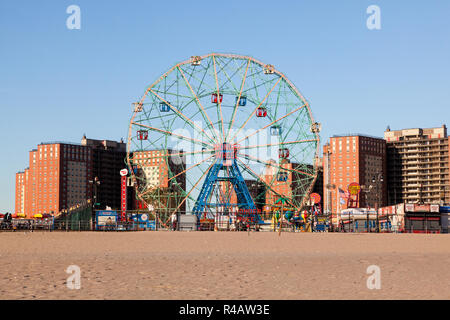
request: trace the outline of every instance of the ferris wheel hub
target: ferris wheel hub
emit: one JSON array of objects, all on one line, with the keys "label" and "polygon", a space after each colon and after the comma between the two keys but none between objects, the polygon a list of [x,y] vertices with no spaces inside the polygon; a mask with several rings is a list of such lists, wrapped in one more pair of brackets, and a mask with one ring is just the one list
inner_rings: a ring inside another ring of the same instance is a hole
[{"label": "ferris wheel hub", "polygon": [[237,159],[237,154],[239,149],[239,145],[235,144],[232,144],[225,142],[218,144],[215,145],[215,157],[217,162],[215,162],[221,164],[224,166],[231,166],[233,161]]}]

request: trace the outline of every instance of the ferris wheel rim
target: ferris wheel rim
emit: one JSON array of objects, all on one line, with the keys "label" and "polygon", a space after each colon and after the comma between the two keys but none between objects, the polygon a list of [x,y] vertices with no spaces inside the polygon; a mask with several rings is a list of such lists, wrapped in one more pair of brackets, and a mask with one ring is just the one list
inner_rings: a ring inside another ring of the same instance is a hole
[{"label": "ferris wheel rim", "polygon": [[[277,83],[284,80],[294,92],[299,99],[304,102],[304,105],[299,108],[306,108],[307,112],[308,112],[311,123],[314,123],[314,119],[308,101],[303,96],[292,82],[282,73],[274,68],[274,74],[276,74],[280,77]],[[238,55],[236,54],[214,53],[210,53],[199,57],[203,60],[210,57],[222,57],[234,59],[248,60],[246,73],[251,62],[255,63],[263,67],[267,65],[251,56]],[[157,79],[154,83],[147,87],[143,96],[139,101],[139,104],[143,105],[147,96],[154,86],[155,86],[172,72],[176,69],[178,69],[182,72],[181,66],[191,63],[191,58],[175,65]],[[128,136],[127,155],[127,165],[131,168],[130,158],[132,134],[133,128],[132,124],[137,124],[132,120],[134,120],[138,112],[135,110],[130,121]],[[315,160],[319,154],[320,144],[320,138],[317,132],[313,132],[317,139],[312,139],[318,143],[316,143]],[[314,182],[317,178],[318,170],[314,170]],[[257,181],[263,181],[258,175],[256,177]],[[193,92],[197,100],[200,98]],[[242,87],[239,95],[241,97],[243,85]],[[133,170],[131,170],[134,179],[135,179]],[[187,196],[182,200],[184,201],[189,197]],[[196,182],[199,183],[202,178],[201,178]],[[228,130],[226,137],[227,139],[229,131]],[[216,78],[216,84],[218,86],[218,82]],[[316,167],[317,163],[314,163],[314,167]],[[217,89],[217,92],[220,92],[218,87]],[[310,189],[311,186],[315,183],[311,183]],[[269,96],[270,92],[266,95]],[[224,132],[222,136],[225,136]],[[184,74],[183,76],[186,81]],[[222,117],[221,116],[223,122],[223,115]],[[222,128],[223,130],[223,123]]]}]

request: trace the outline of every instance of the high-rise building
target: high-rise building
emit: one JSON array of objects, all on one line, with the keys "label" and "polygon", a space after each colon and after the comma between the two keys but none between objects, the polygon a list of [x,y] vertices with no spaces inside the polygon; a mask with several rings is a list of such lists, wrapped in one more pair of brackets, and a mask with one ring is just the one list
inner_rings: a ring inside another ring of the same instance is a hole
[{"label": "high-rise building", "polygon": [[[245,183],[251,197],[252,198],[256,208],[262,211],[266,201],[265,199],[266,195],[266,186],[261,181],[252,179],[244,179]],[[237,210],[236,204],[238,204],[237,195],[235,190],[232,184],[228,181],[219,181],[218,183],[219,187],[220,185],[219,196],[222,202],[226,203],[230,203],[232,206],[232,210]]]},{"label": "high-rise building", "polygon": [[248,179],[246,179],[245,182],[248,189],[249,193],[252,198],[257,209],[262,210],[266,202],[266,188],[265,184],[258,180]]},{"label": "high-rise building", "polygon": [[320,158],[319,161],[318,165],[317,170],[318,171],[317,176],[312,192],[315,193],[319,194],[321,197],[320,205],[323,212],[324,198],[323,194],[324,188],[324,175],[323,162],[323,158]]},{"label": "high-rise building", "polygon": [[[88,182],[92,174],[90,164],[92,160],[91,150],[84,146],[59,142],[52,142],[48,143],[41,143],[37,148],[30,151],[29,156],[29,168],[23,173],[24,179],[16,183],[16,214],[20,208],[26,216],[31,217],[36,214],[55,213],[67,208],[74,206],[89,198],[91,190]],[[23,205],[18,207],[18,201],[23,202]],[[22,175],[18,172],[18,177]]]},{"label": "high-rise building", "polygon": [[[184,193],[186,189],[186,176],[185,172],[186,166],[186,156],[178,155],[182,152],[169,149],[167,150],[150,150],[133,152],[132,161],[137,178],[136,185],[139,190],[141,195],[154,209],[177,208],[184,197]],[[142,201],[137,201],[136,206],[137,209],[144,209]],[[181,204],[179,209],[183,212],[185,211],[186,203]]]},{"label": "high-rise building", "polygon": [[271,160],[271,165],[266,165],[264,173],[261,178],[264,184],[270,187],[266,189],[265,198],[266,210],[270,210],[269,208],[276,205],[280,198],[281,195],[289,199],[293,197],[291,186],[293,179],[293,175],[288,173],[293,169],[293,164],[287,160],[283,160],[280,164],[278,169],[275,168],[278,166],[274,160]]},{"label": "high-rise building", "polygon": [[388,189],[388,204],[392,205],[400,203],[422,203],[429,204],[450,203],[449,158],[449,149],[447,132],[447,128],[444,124],[442,127],[424,129],[420,128],[397,130],[392,131],[388,128],[384,134],[387,145]]},{"label": "high-rise building", "polygon": [[25,211],[25,194],[26,180],[26,176],[25,172],[19,172],[17,173],[16,174],[16,179],[15,200],[15,213],[24,213]]},{"label": "high-rise building", "polygon": [[89,139],[83,136],[81,143],[82,146],[89,147],[92,151],[92,176],[97,178],[100,183],[97,187],[96,202],[99,204],[94,208],[99,209],[105,209],[107,206],[114,210],[119,210],[121,207],[121,181],[120,170],[126,168],[126,143],[107,140],[101,140]]},{"label": "high-rise building", "polygon": [[36,214],[55,213],[84,203],[93,197],[93,181],[96,176],[101,183],[97,188],[97,203],[101,203],[97,208],[104,208],[108,206],[114,209],[120,209],[121,195],[121,187],[120,170],[125,167],[126,147],[124,143],[105,140],[94,140],[83,137],[82,144],[55,142],[41,143],[37,148],[30,151],[29,156],[29,167],[23,172],[16,173],[16,213],[23,212],[30,218]]},{"label": "high-rise building", "polygon": [[347,208],[346,200],[342,201],[339,195],[339,189],[346,192],[351,183],[356,182],[362,187],[362,191],[359,196],[359,207],[376,206],[380,207],[385,204],[386,184],[386,144],[383,139],[359,134],[351,135],[333,136],[330,140],[324,147],[324,157],[323,161],[324,175],[324,211],[330,213],[337,213],[341,210]]},{"label": "high-rise building", "polygon": [[304,179],[305,172],[310,172],[313,170],[313,166],[309,164],[304,164],[294,163],[284,158],[279,164],[275,163],[273,159],[271,165],[266,165],[264,173],[261,177],[262,182],[271,187],[266,189],[265,196],[265,210],[271,210],[271,207],[275,207],[279,206],[280,196],[286,197],[288,199],[294,199],[296,204],[302,203],[305,194],[310,194],[313,190],[314,186],[310,185],[311,181]]}]

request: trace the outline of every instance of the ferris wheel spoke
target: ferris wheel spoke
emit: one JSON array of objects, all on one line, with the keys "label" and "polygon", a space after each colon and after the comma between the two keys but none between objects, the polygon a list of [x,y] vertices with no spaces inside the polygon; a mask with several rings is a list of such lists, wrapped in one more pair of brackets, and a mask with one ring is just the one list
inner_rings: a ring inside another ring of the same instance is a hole
[{"label": "ferris wheel spoke", "polygon": [[283,166],[276,165],[272,162],[265,161],[247,154],[242,153],[238,153],[238,154],[243,156],[246,159],[262,164],[268,165],[284,171],[296,172],[297,173],[313,177],[316,175],[306,172],[295,169],[291,169],[282,167]]},{"label": "ferris wheel spoke", "polygon": [[192,97],[184,95],[177,93],[170,92],[166,92],[162,90],[158,90],[150,89],[151,92],[156,93],[164,94],[168,96],[172,96],[178,98],[192,99]]},{"label": "ferris wheel spoke", "polygon": [[[223,117],[221,103],[222,103],[220,98],[220,91],[219,87],[217,71],[216,66],[216,60],[214,54],[212,57],[214,65],[214,71],[216,84],[217,92],[217,104],[218,108],[220,111],[221,126],[220,131],[222,131],[222,139],[218,142],[223,142],[225,138],[224,129]],[[218,113],[219,115],[219,110]]]},{"label": "ferris wheel spoke", "polygon": [[206,162],[211,159],[216,155],[214,154],[212,154],[212,155],[196,164],[186,169],[172,177],[167,181],[169,182],[176,177],[186,173],[190,170]]},{"label": "ferris wheel spoke", "polygon": [[173,212],[174,214],[179,209],[190,195],[201,181],[202,181],[203,178],[209,171],[216,162],[217,160],[213,161],[207,170],[205,170],[199,179],[187,194],[186,196]]},{"label": "ferris wheel spoke", "polygon": [[195,127],[202,133],[207,137],[211,140],[210,141],[214,143],[215,140],[208,135],[202,128],[197,125],[189,118],[182,113],[176,108],[173,106],[167,101],[161,97],[156,93],[152,90],[151,90],[154,95],[158,97],[158,98],[169,106],[170,106],[171,110],[175,111],[178,115],[185,119],[191,124],[193,128]]},{"label": "ferris wheel spoke", "polygon": [[274,146],[285,145],[296,144],[310,142],[316,142],[319,140],[315,139],[304,139],[306,140],[301,140],[285,142],[281,142],[272,144],[264,144],[260,145],[244,146],[240,148],[242,149],[247,149],[258,148]]},{"label": "ferris wheel spoke", "polygon": [[253,111],[247,119],[241,126],[238,130],[234,135],[230,141],[233,141],[234,139],[238,134],[246,125],[248,122],[253,116],[258,109],[264,102],[269,96],[275,87],[278,85],[282,78],[280,77],[278,80],[260,103]]},{"label": "ferris wheel spoke", "polygon": [[227,135],[225,141],[227,141],[230,133],[230,131],[233,126],[235,120],[235,116],[238,108],[239,106],[239,102],[242,96],[242,92],[245,84],[246,79],[250,64],[251,60],[249,59],[247,63],[247,65],[246,70],[244,75],[239,93],[239,97],[236,103],[235,107],[233,111],[232,120],[228,128]]},{"label": "ferris wheel spoke", "polygon": [[[231,62],[231,60],[230,59],[227,63],[223,63],[225,64],[220,68],[219,73],[223,72],[223,73],[227,79],[221,86],[223,89],[229,82],[233,87],[234,90],[237,94],[238,90],[235,86],[233,81],[232,80],[233,77],[240,71],[242,66],[238,66],[237,68],[230,77],[226,71],[226,69],[225,69]],[[217,64],[219,64],[219,61],[222,62],[222,58],[221,60],[218,56],[217,58]]]},{"label": "ferris wheel spoke", "polygon": [[[282,86],[281,84],[279,87],[278,85],[278,91],[276,97],[276,103],[274,108],[271,107],[270,110],[274,110],[274,118],[277,118],[278,116],[278,110],[279,108],[280,98]],[[283,84],[284,86],[284,81]]]},{"label": "ferris wheel spoke", "polygon": [[[162,135],[157,138],[145,141],[149,142],[150,146],[152,146],[156,149],[158,149],[158,145],[157,144],[160,140],[164,140],[164,135]],[[131,141],[137,148],[137,150],[143,150],[143,142],[141,139],[139,144],[133,139],[131,139]]]},{"label": "ferris wheel spoke", "polygon": [[[257,179],[258,180],[263,183],[266,187],[268,189],[273,193],[278,196],[282,198],[286,198],[281,195],[281,194],[277,192],[269,185],[262,179],[248,166],[241,160],[238,157],[237,159],[241,164],[241,168],[242,168]],[[297,207],[297,206],[293,204],[290,200],[291,199],[286,199],[288,203],[290,203],[293,207]]]},{"label": "ferris wheel spoke", "polygon": [[[190,170],[198,166],[212,158],[215,155],[211,155],[211,156],[190,167],[175,175],[168,179],[167,183],[170,183],[170,181],[181,175],[186,173]],[[154,191],[154,188],[149,188],[149,190],[148,190],[143,193],[142,192],[142,196],[146,195],[151,192]],[[155,159],[157,157],[155,157],[151,159]],[[141,158],[137,159],[140,160]]]},{"label": "ferris wheel spoke", "polygon": [[174,70],[175,70],[178,65],[176,65],[173,67],[165,73],[159,77],[156,81],[149,86],[148,86],[144,95],[140,102],[144,102],[143,101],[148,93],[148,91],[156,85],[158,84],[164,79]]},{"label": "ferris wheel spoke", "polygon": [[[269,80],[265,80],[261,83],[258,84],[254,83],[255,85],[252,87],[248,89],[244,90],[244,93],[246,93],[252,90],[254,90],[262,86],[266,86],[267,89],[267,87],[266,85],[273,82],[276,78],[274,77]],[[259,75],[259,72],[254,73],[257,75]],[[278,78],[282,79],[281,77]]]},{"label": "ferris wheel spoke", "polygon": [[208,120],[210,125],[211,125],[210,129],[215,137],[216,137],[216,143],[218,139],[216,136],[216,130],[212,122],[201,103],[197,95],[194,91],[192,87],[186,78],[186,77],[183,71],[179,66],[178,69],[182,76],[186,85],[190,90],[194,96],[197,103],[197,106],[201,109],[203,117],[203,118],[206,122],[206,119]]},{"label": "ferris wheel spoke", "polygon": [[[205,82],[205,79],[208,74],[209,68],[211,64],[211,61],[208,61],[208,65],[204,68],[203,77],[202,75],[201,80],[197,77],[196,76],[194,72],[189,72],[189,70],[183,69],[184,74],[189,76],[189,79],[186,80],[190,83],[190,80],[193,79],[199,82],[197,86],[197,90],[196,95],[199,96],[200,89],[201,89],[204,84],[206,88],[207,89],[203,89],[210,92],[215,90],[213,86],[209,85],[208,82]],[[180,68],[182,67],[181,65]]]},{"label": "ferris wheel spoke", "polygon": [[208,145],[214,147],[212,144],[202,141],[192,138],[187,137],[176,133],[156,128],[142,124],[134,122],[131,123],[142,127],[149,129],[153,131],[159,132],[164,134],[167,136],[176,136],[188,141],[194,142],[203,146],[206,145]]},{"label": "ferris wheel spoke", "polygon": [[298,118],[302,115],[299,114],[295,120],[293,122],[292,126],[290,126],[289,130],[286,132],[285,137],[288,137],[291,132],[292,132],[293,128],[297,126],[301,127],[301,125],[297,122]]},{"label": "ferris wheel spoke", "polygon": [[273,121],[267,125],[259,129],[243,138],[237,141],[236,144],[237,144],[240,142],[245,140],[261,131],[268,128],[269,127],[285,118],[294,113],[300,110],[306,106],[307,105],[302,105],[304,106],[299,107],[283,116]]},{"label": "ferris wheel spoke", "polygon": [[[206,150],[190,152],[186,152],[172,153],[163,155],[155,156],[145,156],[141,158],[135,158],[138,160],[143,160],[158,159],[167,158],[175,156],[182,156],[200,154],[209,153],[213,153],[216,151],[213,149],[206,149]],[[145,151],[150,151],[148,150],[142,150]],[[136,151],[139,152],[141,151]]]}]

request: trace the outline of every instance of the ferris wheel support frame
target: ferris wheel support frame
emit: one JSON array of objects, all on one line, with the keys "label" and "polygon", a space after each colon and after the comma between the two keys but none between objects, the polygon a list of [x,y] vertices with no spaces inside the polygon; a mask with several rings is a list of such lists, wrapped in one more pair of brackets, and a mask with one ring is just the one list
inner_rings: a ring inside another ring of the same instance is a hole
[{"label": "ferris wheel support frame", "polygon": [[[247,186],[238,166],[235,157],[236,153],[234,149],[230,152],[225,150],[227,148],[227,144],[223,142],[221,151],[216,154],[219,159],[209,171],[203,185],[194,207],[193,212],[197,217],[199,222],[206,209],[213,207],[221,206],[227,208],[231,208],[232,204],[228,202],[224,202],[219,204],[207,202],[215,186],[222,181],[230,182],[236,193],[237,203],[232,206],[236,206],[240,209],[254,210],[256,215],[256,207],[247,187]],[[225,177],[219,177],[219,173],[224,170],[227,170],[228,175]],[[227,155],[231,154],[235,155],[231,159],[227,159]],[[229,164],[227,160],[231,160],[231,165]],[[259,215],[257,220],[260,220]]]}]

